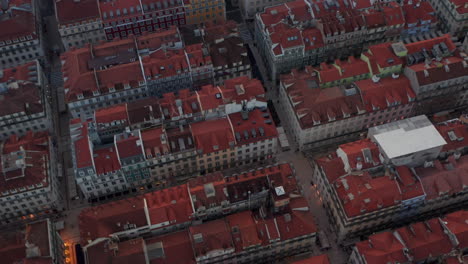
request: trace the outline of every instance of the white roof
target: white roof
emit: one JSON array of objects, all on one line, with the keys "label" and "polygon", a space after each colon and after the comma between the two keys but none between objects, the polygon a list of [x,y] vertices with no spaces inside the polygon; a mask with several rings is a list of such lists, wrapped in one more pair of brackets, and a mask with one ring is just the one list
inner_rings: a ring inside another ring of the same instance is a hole
[{"label": "white roof", "polygon": [[441,146],[445,145],[447,143],[444,139],[433,125],[407,130],[400,128],[393,130],[384,132],[380,134],[374,135],[374,138],[388,158],[393,158]]}]

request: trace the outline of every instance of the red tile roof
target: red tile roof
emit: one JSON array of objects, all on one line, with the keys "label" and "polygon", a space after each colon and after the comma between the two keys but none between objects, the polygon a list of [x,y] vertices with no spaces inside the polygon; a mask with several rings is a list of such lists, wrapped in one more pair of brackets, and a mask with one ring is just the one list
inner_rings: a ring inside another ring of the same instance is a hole
[{"label": "red tile roof", "polygon": [[244,211],[239,213],[233,214],[226,217],[226,221],[231,230],[232,237],[236,251],[236,252],[240,252],[246,250],[250,247],[260,246],[262,243],[256,224],[251,211]]},{"label": "red tile roof", "polygon": [[23,1],[18,1],[6,2],[8,5],[8,11],[0,15],[0,28],[3,28],[0,32],[0,41],[4,41],[9,40],[13,41],[15,39],[21,41],[19,42],[30,41],[26,39],[20,40],[20,38],[26,38],[26,36],[32,36],[33,39],[37,38],[36,35],[36,28],[35,17],[33,13],[32,2],[27,0]]},{"label": "red tile roof", "polygon": [[93,155],[94,163],[97,175],[101,175],[104,174],[118,171],[121,167],[117,154],[113,146],[109,147],[100,149],[96,149],[93,151]]},{"label": "red tile roof", "polygon": [[442,42],[446,44],[450,52],[455,51],[456,47],[452,40],[451,41],[451,37],[448,33],[439,37],[429,39],[421,41],[409,43],[410,44],[405,44],[406,49],[408,50],[408,54],[411,54],[422,51],[424,49],[428,50],[428,51],[432,49],[434,45],[442,43]]},{"label": "red tile roof", "polygon": [[454,151],[468,146],[468,127],[463,122],[458,119],[453,120],[446,122],[440,123],[435,126],[436,128],[447,143],[447,144],[443,146],[442,150],[443,152]]},{"label": "red tile roof", "polygon": [[222,201],[227,202],[228,200],[228,193],[226,187],[226,183],[223,175],[220,171],[215,173],[209,174],[197,177],[192,179],[188,181],[188,186],[190,194],[192,198],[194,208],[197,210],[201,207],[207,209],[213,206],[221,206]]},{"label": "red tile roof", "polygon": [[148,56],[143,58],[143,64],[145,76],[149,79],[158,78],[165,78],[177,75],[181,73],[189,70],[189,64],[185,52],[182,50],[170,50],[160,49],[152,53]]},{"label": "red tile roof", "polygon": [[404,76],[396,78],[391,77],[383,78],[376,82],[371,79],[361,80],[354,83],[359,89],[361,93],[366,111],[371,112],[377,109],[382,110],[393,106],[396,104],[410,104],[410,99],[414,101],[416,96],[411,87],[409,79]]},{"label": "red tile roof", "polygon": [[408,260],[403,251],[404,245],[390,232],[383,232],[370,236],[368,241],[357,242],[356,246],[359,252],[365,259],[366,263],[371,264],[394,263],[406,263]]},{"label": "red tile roof", "polygon": [[[383,44],[378,44],[370,46],[368,52],[364,54],[370,58],[372,62],[374,62],[382,69],[387,67],[391,67],[403,64],[403,60],[398,57],[394,52],[392,47],[392,43],[381,43]],[[378,74],[377,69],[374,71],[373,69],[373,75]]]},{"label": "red tile roof", "polygon": [[[0,161],[0,192],[16,189],[17,192],[21,193],[22,191],[18,189],[40,184],[44,187],[47,187],[49,183],[49,169],[44,169],[49,167],[51,162],[49,154],[49,137],[47,132],[42,132],[34,133],[30,131],[26,135],[19,138],[15,135],[10,136],[10,138],[4,141],[0,146],[2,158]],[[17,152],[24,150],[24,157],[18,156]],[[7,169],[8,166],[12,169]]]},{"label": "red tile roof", "polygon": [[434,10],[429,1],[425,1],[417,0],[411,1],[411,5],[409,0],[405,0],[403,7],[403,12],[405,17],[406,25],[411,24],[419,24],[423,22],[428,21],[435,22],[437,19]]},{"label": "red tile roof", "polygon": [[159,102],[161,107],[162,113],[166,119],[170,119],[180,117],[184,115],[195,114],[200,113],[202,110],[196,93],[187,89],[179,90],[177,95],[174,93],[165,93]]},{"label": "red tile roof", "polygon": [[447,163],[441,163],[439,160],[433,161],[434,167],[419,167],[414,170],[420,178],[424,188],[428,200],[437,198],[443,195],[450,195],[462,192],[468,185],[468,176],[467,172],[468,166],[468,156],[461,156],[457,161],[452,155]]},{"label": "red tile roof", "polygon": [[116,105],[106,108],[101,108],[95,111],[95,120],[98,125],[98,127],[101,123],[103,125],[118,121],[124,123],[122,124],[126,124],[129,122],[128,119],[127,107],[126,104],[118,104],[120,105]]},{"label": "red tile roof", "polygon": [[278,137],[278,133],[276,127],[268,110],[268,109],[261,110],[259,109],[255,109],[248,113],[248,118],[246,119],[242,118],[243,113],[233,113],[228,116],[234,132],[236,143],[238,145],[243,145],[262,140],[264,140]]},{"label": "red tile roof", "polygon": [[190,221],[194,211],[187,189],[187,185],[185,184],[150,193],[145,194],[144,197],[147,203],[150,221],[152,225],[155,225],[167,222],[165,226],[159,226],[158,228],[166,227],[169,225],[176,225],[185,223]]},{"label": "red tile roof", "polygon": [[105,240],[87,248],[86,252],[88,264],[108,263],[123,264],[132,262],[139,263],[145,263],[145,257],[144,250],[145,244],[143,238],[137,238],[130,240],[117,243],[118,242],[112,242],[108,240]]},{"label": "red tile roof", "polygon": [[328,256],[329,255],[324,254],[323,255],[315,256],[305,259],[297,261],[292,262],[291,264],[330,264],[330,262]]},{"label": "red tile roof", "polygon": [[414,65],[407,67],[416,73],[416,77],[420,86],[437,83],[443,81],[462,77],[468,75],[468,67],[465,67],[466,62],[463,58],[459,57],[452,56],[443,59],[439,62],[437,61],[433,61],[429,64],[422,63]]},{"label": "red tile roof", "polygon": [[[0,253],[3,263],[24,263],[39,264],[52,263],[51,261],[54,256],[50,256],[49,239],[49,231],[47,219],[42,221],[29,224],[22,230],[11,230],[0,233]],[[32,247],[36,246],[40,255],[36,257],[28,258],[26,252],[26,243],[30,243]],[[45,262],[41,262],[42,259]]]},{"label": "red tile roof", "polygon": [[390,207],[398,204],[402,201],[402,196],[399,190],[397,182],[388,175],[374,178],[366,171],[365,171],[358,175],[350,174],[334,182],[334,186],[339,198],[342,202],[344,210],[348,217],[353,217],[357,216],[384,208]]},{"label": "red tile roof", "polygon": [[148,225],[144,210],[143,196],[138,196],[122,200],[116,201],[97,206],[87,208],[81,211],[79,218],[79,222],[80,236],[84,245],[88,244],[88,240],[93,240],[102,237],[107,237],[111,234],[124,231],[128,229],[128,225],[134,225],[138,228]]},{"label": "red tile roof", "polygon": [[468,13],[468,8],[467,4],[465,0],[448,0],[455,6],[455,10],[460,14],[464,14]]},{"label": "red tile roof", "polygon": [[281,82],[285,85],[292,104],[296,112],[300,124],[303,129],[311,127],[316,123],[326,123],[330,120],[343,118],[344,115],[350,115],[357,114],[360,109],[363,110],[364,108],[362,104],[361,97],[357,94],[346,96],[344,90],[338,87],[323,89],[319,88],[316,78],[309,72],[299,72],[294,70],[289,74],[281,76]]},{"label": "red tile roof", "polygon": [[425,260],[430,256],[439,256],[444,255],[452,251],[452,245],[448,236],[444,232],[444,230],[440,224],[439,219],[434,218],[424,222],[420,222],[403,227],[396,230],[403,240],[413,257],[413,261],[417,263],[418,262]]},{"label": "red tile roof", "polygon": [[190,236],[192,243],[193,250],[196,257],[203,257],[215,251],[234,251],[234,246],[230,228],[223,219],[212,221],[198,225],[189,227]]},{"label": "red tile roof", "polygon": [[[346,156],[347,160],[346,160],[349,166],[352,170],[356,170],[359,162],[362,168],[358,170],[371,168],[381,164],[379,156],[380,152],[378,147],[376,143],[372,142],[370,139],[366,138],[366,139],[356,141],[340,145],[338,151],[342,151]],[[366,154],[367,150],[370,154],[368,157]],[[345,161],[343,159],[343,164]]]},{"label": "red tile roof", "polygon": [[468,246],[468,211],[464,210],[462,210],[449,214],[442,218],[442,222],[443,221],[447,223],[445,224],[448,228],[456,237],[459,243],[457,248],[467,248]]},{"label": "red tile roof", "polygon": [[77,168],[85,168],[93,166],[92,159],[92,150],[90,141],[88,137],[88,123],[84,121],[79,129],[81,131],[79,135],[79,139],[77,139],[74,143],[76,164]]},{"label": "red tile roof", "polygon": [[129,119],[131,124],[136,124],[153,120],[154,119],[161,119],[162,116],[158,98],[152,97],[147,98],[131,102],[126,104],[127,106],[127,111]]},{"label": "red tile roof", "polygon": [[213,120],[209,120],[202,122],[192,123],[190,127],[195,143],[197,150],[205,154],[218,151],[222,151],[230,148],[235,142],[234,135],[228,118],[222,118],[220,119]]},{"label": "red tile roof", "polygon": [[167,136],[163,128],[159,127],[149,129],[145,130],[144,129],[141,133],[142,140],[145,153],[145,157],[149,158],[167,154],[170,150],[169,145],[167,141]]},{"label": "red tile roof", "polygon": [[169,235],[160,236],[146,240],[147,247],[158,243],[162,243],[162,247],[164,251],[164,256],[150,259],[150,264],[171,264],[175,263],[188,264],[194,264],[195,262],[191,243],[188,231],[184,230],[186,231],[182,231],[168,234]]},{"label": "red tile roof", "polygon": [[56,14],[59,25],[66,25],[78,22],[100,19],[100,15],[98,7],[98,0],[82,0],[78,1],[72,0],[55,0]]},{"label": "red tile roof", "polygon": [[144,155],[143,150],[142,143],[139,131],[134,131],[130,133],[125,132],[121,134],[115,136],[116,141],[115,142],[115,143],[118,153],[119,160],[126,158],[134,157],[137,156]]}]

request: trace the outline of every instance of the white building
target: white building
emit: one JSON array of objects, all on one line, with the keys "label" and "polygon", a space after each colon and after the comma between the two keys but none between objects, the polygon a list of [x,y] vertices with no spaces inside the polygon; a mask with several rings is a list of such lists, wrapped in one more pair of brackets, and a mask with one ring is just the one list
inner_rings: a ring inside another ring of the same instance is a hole
[{"label": "white building", "polygon": [[426,116],[422,115],[370,128],[368,131],[368,137],[378,144],[384,163],[396,166],[401,166],[405,165],[414,167],[424,165],[424,162],[437,159],[441,151],[443,146],[447,144],[445,140]]}]

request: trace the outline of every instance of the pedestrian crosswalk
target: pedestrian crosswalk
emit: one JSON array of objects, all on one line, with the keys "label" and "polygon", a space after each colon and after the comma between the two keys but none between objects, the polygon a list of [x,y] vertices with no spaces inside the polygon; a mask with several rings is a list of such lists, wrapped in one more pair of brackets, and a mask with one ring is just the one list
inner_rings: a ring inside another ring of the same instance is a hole
[{"label": "pedestrian crosswalk", "polygon": [[63,86],[63,76],[61,71],[52,71],[50,75],[50,81],[52,86],[59,87]]}]

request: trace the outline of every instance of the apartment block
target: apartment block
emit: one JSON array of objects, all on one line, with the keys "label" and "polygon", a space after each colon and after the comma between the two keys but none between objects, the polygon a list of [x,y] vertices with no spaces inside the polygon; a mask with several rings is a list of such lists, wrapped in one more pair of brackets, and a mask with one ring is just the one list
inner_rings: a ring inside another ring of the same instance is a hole
[{"label": "apartment block", "polygon": [[458,211],[439,218],[433,218],[426,221],[413,223],[409,225],[396,229],[372,235],[366,240],[357,243],[354,247],[348,263],[357,264],[371,264],[386,263],[390,261],[397,261],[402,264],[411,263],[443,263],[447,264],[454,263],[465,263],[467,259],[466,252],[468,248],[466,237],[468,230],[468,225],[465,219],[468,215],[467,211]]},{"label": "apartment block", "polygon": [[341,145],[336,152],[316,160],[317,166],[314,171],[313,180],[323,197],[325,205],[341,239],[345,240],[395,226],[395,223],[402,224],[412,221],[417,217],[426,217],[452,211],[463,206],[467,201],[466,176],[458,172],[464,169],[466,161],[466,142],[464,138],[466,125],[457,119],[434,126],[424,115],[411,118],[371,128],[366,139]]},{"label": "apartment block", "polygon": [[267,108],[267,103],[265,97],[265,91],[260,81],[256,79],[250,79],[246,77],[240,77],[232,79],[226,80],[224,86],[216,86],[210,85],[202,86],[198,91],[191,91],[187,89],[181,90],[177,93],[165,93],[161,98],[151,97],[113,106],[97,109],[92,117],[87,120],[93,123],[89,126],[93,128],[91,137],[96,144],[108,143],[113,140],[114,135],[122,132],[128,127],[132,129],[153,127],[163,124],[167,127],[175,127],[181,124],[185,124],[204,120],[217,118],[241,111],[244,107],[245,110],[252,110],[256,108]]},{"label": "apartment block", "polygon": [[[80,232],[84,245],[103,238],[110,237],[124,240],[150,234],[157,235],[180,230],[194,223],[198,223],[205,220],[214,219],[245,210],[257,209],[275,199],[283,203],[277,203],[276,211],[281,211],[290,204],[294,197],[300,197],[294,176],[294,169],[288,164],[280,164],[231,175],[223,175],[219,172],[202,176],[192,179],[187,183],[122,200],[108,203],[83,210],[80,215]],[[286,195],[287,191],[292,195]]]},{"label": "apartment block", "polygon": [[[306,200],[302,198],[295,181],[293,169],[287,164],[282,164],[224,177],[219,173],[199,177],[186,184],[132,198],[125,201],[111,203],[94,208],[85,209],[80,216],[80,231],[88,241],[83,241],[86,263],[96,263],[103,260],[116,261],[129,258],[138,259],[143,263],[172,263],[176,261],[186,263],[248,263],[252,261],[270,262],[307,251],[315,241],[317,229]],[[134,250],[126,252],[127,245],[135,245]],[[116,222],[127,223],[125,226],[115,225]],[[158,226],[154,223],[168,221]],[[94,226],[99,222],[99,227]]]},{"label": "apartment block", "polygon": [[33,61],[14,68],[0,70],[0,94],[2,95],[0,99],[0,140],[6,139],[13,135],[20,136],[24,135],[29,131],[35,132],[48,130],[51,126],[50,113],[50,105],[45,90],[46,81],[44,73],[38,61]]},{"label": "apartment block", "polygon": [[[203,37],[196,41],[188,43],[176,27],[154,33],[96,45],[89,45],[84,48],[71,50],[62,55],[62,69],[64,77],[64,88],[68,108],[73,118],[79,117],[85,120],[92,117],[93,113],[96,109],[148,97],[160,97],[166,93],[175,92],[185,89],[200,90],[203,86],[213,84],[222,84],[229,78],[251,76],[250,62],[247,56],[247,51],[237,32],[237,25],[233,22],[227,22],[217,25],[208,25],[203,28],[195,28],[191,31],[204,32]],[[230,49],[232,43],[236,47],[227,54],[226,50]]]},{"label": "apartment block", "polygon": [[444,36],[408,45],[407,67],[404,68],[404,73],[410,81],[413,89],[417,96],[418,104],[416,111],[417,114],[431,114],[459,107],[464,107],[467,103],[466,98],[467,96],[466,89],[468,81],[468,68],[467,55],[459,51],[449,37],[449,34]]},{"label": "apartment block", "polygon": [[441,21],[441,25],[444,31],[449,33],[454,36],[462,37],[466,32],[468,28],[468,7],[466,1],[460,0],[429,0],[429,1],[437,12],[438,17]]},{"label": "apartment block", "polygon": [[73,47],[78,48],[84,47],[87,43],[95,44],[107,40],[97,0],[54,0],[55,8],[55,14],[58,25],[58,30],[61,37],[63,46],[66,51]]},{"label": "apartment block", "polygon": [[43,56],[41,35],[41,18],[35,15],[36,5],[35,7],[36,1],[27,1],[14,0],[10,1],[2,1],[2,10],[0,10],[0,28],[2,28],[0,35],[0,69],[5,69],[17,66],[26,63]]},{"label": "apartment block", "polygon": [[429,33],[435,30],[437,23],[433,15],[433,11],[426,2],[416,9],[402,6],[395,1],[385,1],[369,3],[373,1],[358,1],[363,3],[357,4],[356,1],[327,1],[311,2],[303,0],[298,0],[267,8],[261,13],[256,13],[255,26],[255,40],[259,51],[266,65],[271,78],[277,80],[278,75],[289,71],[294,68],[299,68],[309,65],[317,65],[322,62],[333,61],[362,53],[364,49],[371,45]]},{"label": "apartment block", "polygon": [[39,216],[55,213],[62,209],[61,204],[61,197],[57,175],[56,158],[49,135],[45,132],[34,133],[30,131],[25,136],[19,137],[13,135],[8,139],[1,143],[1,176],[0,209],[1,214],[0,223],[4,225],[14,222],[20,222],[23,220],[32,219]]},{"label": "apartment block", "polygon": [[[265,262],[279,260],[285,257],[306,252],[315,241],[316,227],[311,214],[298,208],[291,206],[290,212],[266,217],[256,212],[246,211],[191,227],[187,230],[171,233],[166,235],[150,237],[145,239],[141,238],[120,242],[107,238],[85,247],[85,253],[86,263],[99,263],[99,260],[120,261],[130,258],[141,263],[173,263],[177,262],[190,263],[250,263],[254,261]],[[130,245],[133,250],[129,250]]]},{"label": "apartment block", "polygon": [[0,243],[1,247],[0,251],[2,258],[2,262],[7,263],[39,263],[62,264],[66,263],[64,253],[64,244],[53,223],[49,218],[44,220],[27,224],[24,228],[2,232],[0,238]]},{"label": "apartment block", "polygon": [[252,110],[251,112],[233,113],[223,117],[171,127],[163,126],[131,130],[126,128],[124,132],[115,135],[113,141],[103,144],[93,142],[95,127],[92,122],[78,122],[71,124],[72,146],[72,154],[77,182],[86,198],[93,199],[110,195],[126,193],[137,188],[150,188],[161,185],[172,185],[186,177],[199,173],[211,172],[236,166],[245,165],[261,160],[272,158],[277,149],[277,131],[268,112],[265,108]]},{"label": "apartment block", "polygon": [[205,25],[202,29],[203,41],[208,44],[211,57],[213,61],[214,73],[214,85],[222,85],[226,80],[242,76],[246,76],[251,78],[251,63],[247,53],[247,47],[240,35],[238,25],[233,21],[228,21],[224,23],[205,23]]},{"label": "apartment block", "polygon": [[[315,71],[308,67],[303,71],[293,70],[290,74],[281,76],[280,97],[281,110],[287,115],[286,123],[300,149],[310,149],[351,139],[359,132],[373,125],[384,123],[407,117],[412,115],[412,110],[416,97],[407,78],[396,74],[383,78],[375,76],[371,79],[360,80],[348,85],[343,85],[326,88],[321,88],[319,83],[325,80],[338,80],[330,82],[338,84],[345,81],[338,70]],[[345,73],[351,75],[350,79],[362,78],[360,74],[353,76],[353,72],[359,73],[359,68],[350,66],[352,70]],[[332,72],[335,76],[327,75]]]},{"label": "apartment block", "polygon": [[120,103],[129,102],[152,95],[157,96],[167,92],[192,87],[192,77],[212,79],[212,66],[210,57],[200,49],[194,50],[194,47],[184,47],[177,28],[172,29],[131,39],[122,40],[70,51],[62,55],[65,94],[69,110],[74,118],[79,117],[88,118],[95,109]]}]

